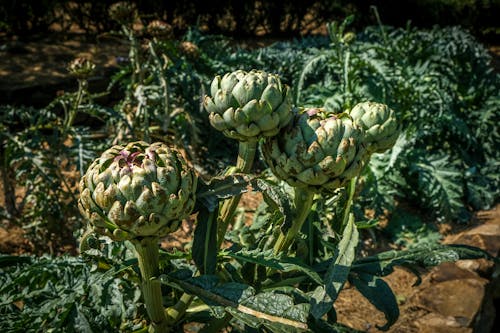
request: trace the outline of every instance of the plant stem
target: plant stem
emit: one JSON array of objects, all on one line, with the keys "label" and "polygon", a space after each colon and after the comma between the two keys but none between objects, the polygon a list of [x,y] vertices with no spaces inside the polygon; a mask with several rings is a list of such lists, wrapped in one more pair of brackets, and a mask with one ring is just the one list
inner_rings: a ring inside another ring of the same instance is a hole
[{"label": "plant stem", "polygon": [[[232,220],[234,213],[241,198],[241,195],[238,195],[224,201],[220,210],[219,215],[219,223],[217,240],[219,249],[224,239],[225,234],[227,231],[228,227]],[[247,173],[249,172],[253,164],[254,159],[257,147],[257,141],[252,141],[240,142],[238,156],[236,166],[237,172]]]},{"label": "plant stem", "polygon": [[289,247],[293,244],[296,236],[299,232],[309,213],[313,203],[314,193],[306,189],[295,188],[295,195],[294,199],[295,211],[293,220],[292,225],[286,234],[280,233],[279,237],[274,246],[274,254],[279,254],[279,253],[287,251]]},{"label": "plant stem", "polygon": [[163,99],[164,117],[162,127],[163,132],[167,132],[170,125],[171,116],[170,112],[169,99],[169,85],[166,79],[167,75],[163,72],[164,68],[167,68],[168,63],[166,58],[163,66],[156,52],[155,47],[158,43],[155,37],[151,43],[150,41],[149,47],[151,55],[152,56],[157,70],[160,74],[158,78],[160,82],[160,85],[163,91]]},{"label": "plant stem", "polygon": [[194,298],[194,296],[186,293],[183,293],[183,294],[179,300],[174,306],[167,308],[166,313],[168,320],[171,324],[173,324],[179,320],[184,314]]},{"label": "plant stem", "polygon": [[83,96],[87,89],[88,84],[87,80],[83,79],[78,79],[78,89],[76,98],[73,104],[70,108],[68,116],[65,120],[63,131],[63,138],[67,133],[72,126],[79,107],[82,101]]},{"label": "plant stem", "polygon": [[377,23],[381,31],[381,32],[385,46],[388,46],[388,40],[387,35],[384,28],[380,18],[378,10],[376,6],[372,5],[371,4],[370,9],[373,11],[376,18]]},{"label": "plant stem", "polygon": [[348,197],[345,208],[343,214],[342,222],[341,227],[340,234],[342,234],[344,229],[348,222],[349,217],[354,196],[356,188],[357,177],[355,177],[350,180],[348,185],[346,189],[347,189],[347,193]]},{"label": "plant stem", "polygon": [[145,237],[139,240],[133,240],[132,242],[135,248],[142,277],[142,290],[146,308],[152,324],[152,332],[157,333],[170,332],[169,321],[165,312],[162,302],[161,282],[158,278],[159,272],[159,255],[158,244],[159,238],[154,236],[149,237]]}]

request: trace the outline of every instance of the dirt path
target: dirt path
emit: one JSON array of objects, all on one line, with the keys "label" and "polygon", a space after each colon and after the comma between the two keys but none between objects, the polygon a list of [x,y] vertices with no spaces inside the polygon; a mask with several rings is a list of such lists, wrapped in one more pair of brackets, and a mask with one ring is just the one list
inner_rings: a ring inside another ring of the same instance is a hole
[{"label": "dirt path", "polygon": [[96,88],[96,84],[101,85],[107,80],[111,72],[117,68],[117,58],[128,56],[128,45],[117,38],[102,38],[98,40],[88,41],[81,36],[75,36],[70,39],[62,39],[66,37],[54,35],[35,41],[26,42],[16,41],[10,41],[0,46],[0,104],[27,104],[42,108],[56,97],[59,90],[72,91],[76,89],[76,80],[70,77],[66,68],[69,62],[76,57],[85,57],[92,60],[96,65],[96,71],[90,83],[91,88],[104,90],[105,86]]}]

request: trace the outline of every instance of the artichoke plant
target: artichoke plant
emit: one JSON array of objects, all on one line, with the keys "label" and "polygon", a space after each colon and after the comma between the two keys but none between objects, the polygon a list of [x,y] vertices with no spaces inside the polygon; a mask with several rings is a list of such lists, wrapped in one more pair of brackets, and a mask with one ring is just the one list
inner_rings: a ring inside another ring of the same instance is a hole
[{"label": "artichoke plant", "polygon": [[181,220],[190,214],[194,206],[195,198],[196,179],[194,174],[182,157],[179,152],[161,143],[154,143],[150,145],[144,142],[134,142],[124,146],[115,146],[105,151],[98,159],[93,162],[80,182],[80,194],[79,207],[82,214],[88,219],[95,230],[99,233],[120,240],[151,236],[164,236],[177,229]]},{"label": "artichoke plant", "polygon": [[[247,72],[240,69],[234,72],[225,74],[222,78],[217,75],[211,84],[210,91],[211,96],[205,96],[204,105],[209,114],[209,120],[212,126],[228,137],[239,141],[239,149],[236,169],[244,173],[249,172],[253,163],[257,146],[257,142],[260,138],[276,136],[280,130],[288,124],[292,117],[291,97],[287,86],[282,84],[278,75],[268,73],[258,70]],[[221,244],[240,198],[240,195],[225,201],[220,209],[221,217],[219,222],[218,243]]]},{"label": "artichoke plant", "polygon": [[130,240],[135,247],[142,278],[142,289],[147,311],[152,323],[152,332],[168,332],[177,315],[165,310],[162,303],[161,284],[158,278],[159,272],[159,257],[158,244],[159,238],[177,229],[181,220],[189,215],[194,208],[197,179],[179,152],[161,143],[132,142],[124,146],[115,146],[107,150],[93,162],[81,180],[79,206],[81,212],[89,221],[96,232],[110,237],[115,240]]},{"label": "artichoke plant", "polygon": [[358,175],[363,165],[366,154],[363,130],[348,117],[344,115],[328,115],[324,110],[311,108],[297,114],[288,127],[284,129],[280,135],[265,141],[262,150],[265,160],[275,175],[295,188],[302,188],[314,193],[331,193],[336,189],[343,186],[352,178]]},{"label": "artichoke plant", "polygon": [[274,252],[277,254],[289,248],[307,217],[313,203],[313,198],[316,193],[332,194],[336,189],[346,185],[349,181],[358,175],[365,161],[367,155],[363,140],[364,131],[358,126],[345,114],[329,115],[322,109],[310,108],[296,114],[288,126],[281,131],[280,135],[266,140],[262,146],[262,150],[265,160],[275,176],[291,185],[295,190],[294,200],[295,214],[291,227],[279,236],[274,245]]},{"label": "artichoke plant", "polygon": [[222,76],[218,76],[213,80],[210,89],[211,96],[206,96],[204,102],[205,107],[209,114],[209,119],[212,126],[229,137],[241,141],[249,141],[256,140],[261,137],[268,137],[276,135],[282,127],[286,126],[291,118],[291,98],[288,87],[282,84],[277,75],[255,70],[248,72],[240,70]]},{"label": "artichoke plant", "polygon": [[349,113],[355,124],[359,125],[365,131],[364,140],[370,153],[381,153],[392,147],[395,143],[400,133],[400,126],[397,120],[395,111],[389,108],[387,105],[373,102],[364,102],[356,105]]}]

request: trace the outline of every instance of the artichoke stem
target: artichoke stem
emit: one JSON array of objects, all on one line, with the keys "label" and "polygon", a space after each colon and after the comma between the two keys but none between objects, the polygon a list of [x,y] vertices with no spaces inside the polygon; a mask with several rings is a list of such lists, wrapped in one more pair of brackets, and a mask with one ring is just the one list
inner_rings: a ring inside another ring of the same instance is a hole
[{"label": "artichoke stem", "polygon": [[161,281],[158,279],[159,271],[159,258],[158,243],[159,237],[146,237],[139,240],[131,240],[135,248],[141,274],[142,290],[147,312],[150,318],[152,325],[152,332],[159,333],[170,332],[171,328],[162,303]]},{"label": "artichoke stem", "polygon": [[347,186],[347,194],[348,198],[346,204],[343,214],[342,220],[342,224],[340,229],[339,234],[342,234],[348,222],[351,209],[356,189],[356,187],[357,177],[355,177],[350,180],[348,185]]},{"label": "artichoke stem", "polygon": [[184,314],[194,298],[194,296],[186,293],[184,293],[179,300],[174,306],[168,308],[166,312],[168,319],[172,324],[178,321]]},{"label": "artichoke stem", "polygon": [[281,233],[280,234],[274,246],[274,254],[278,254],[282,252],[286,252],[293,243],[302,226],[310,212],[313,203],[314,193],[306,189],[295,188],[295,194],[294,201],[295,209],[294,218],[291,226],[285,234]]},{"label": "artichoke stem", "polygon": [[[219,217],[219,224],[217,240],[219,249],[224,239],[224,237],[231,222],[235,211],[241,198],[241,195],[237,195],[232,197],[224,202],[220,210]],[[257,147],[257,143],[256,139],[251,141],[241,142],[239,144],[239,149],[236,167],[237,171],[243,173],[247,173],[251,170],[256,152]]]},{"label": "artichoke stem", "polygon": [[239,144],[239,149],[236,167],[239,171],[243,173],[247,173],[251,170],[256,152],[257,147],[257,143],[256,139],[251,141],[241,142]]}]

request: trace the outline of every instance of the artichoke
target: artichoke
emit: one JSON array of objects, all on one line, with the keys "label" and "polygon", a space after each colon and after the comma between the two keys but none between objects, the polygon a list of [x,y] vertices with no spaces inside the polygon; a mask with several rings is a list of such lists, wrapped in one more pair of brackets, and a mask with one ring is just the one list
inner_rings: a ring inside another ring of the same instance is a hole
[{"label": "artichoke", "polygon": [[369,152],[381,153],[392,147],[395,143],[400,133],[400,127],[396,118],[395,111],[389,108],[387,105],[373,102],[364,102],[356,105],[349,113],[355,124],[359,125],[365,132],[365,143]]},{"label": "artichoke", "polygon": [[173,38],[173,30],[172,26],[165,22],[160,20],[152,20],[148,25],[146,29],[149,34],[153,37],[157,38],[160,40],[168,40]]},{"label": "artichoke", "polygon": [[105,151],[101,156],[92,163],[80,182],[80,191],[79,208],[81,212],[90,222],[95,231],[101,234],[109,236],[116,240],[131,240],[143,237],[152,236],[162,237],[178,228],[181,220],[189,215],[193,209],[195,201],[196,177],[179,152],[161,143],[150,144],[140,141],[130,143],[125,146],[115,146]]},{"label": "artichoke", "polygon": [[211,125],[216,129],[223,132],[226,136],[241,141],[255,141],[262,137],[268,137],[276,135],[280,129],[287,125],[292,116],[291,98],[288,87],[282,84],[278,76],[274,74],[270,74],[263,71],[253,70],[249,72],[239,70],[232,73],[225,74],[222,78],[218,76],[213,80],[210,90],[211,96],[206,96],[204,102],[205,109],[210,113],[209,118]]},{"label": "artichoke", "polygon": [[130,2],[125,1],[121,1],[111,5],[108,12],[111,18],[119,23],[124,25],[129,26],[133,24],[137,18],[138,14],[137,9],[135,4]]},{"label": "artichoke", "polygon": [[300,188],[317,193],[331,193],[337,188],[344,186],[352,178],[358,175],[364,163],[366,152],[363,142],[363,130],[353,122],[350,118],[343,114],[335,115],[327,114],[323,109],[308,109],[297,114],[287,127],[276,137],[267,139],[262,146],[262,151],[266,162],[275,175],[288,183],[293,187]]},{"label": "artichoke", "polygon": [[90,60],[83,57],[78,57],[69,63],[68,67],[68,71],[74,76],[79,79],[87,79],[91,75],[95,68],[95,64],[91,61]]}]

